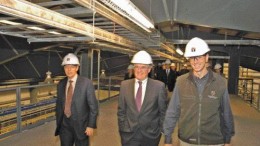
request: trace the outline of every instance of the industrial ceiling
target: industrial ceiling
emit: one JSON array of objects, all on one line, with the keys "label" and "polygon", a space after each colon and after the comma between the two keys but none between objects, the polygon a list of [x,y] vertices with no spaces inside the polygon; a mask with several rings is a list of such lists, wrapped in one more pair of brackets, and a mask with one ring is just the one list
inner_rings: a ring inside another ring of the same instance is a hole
[{"label": "industrial ceiling", "polygon": [[[111,73],[120,71],[126,69],[130,58],[136,51],[144,49],[151,53],[155,60],[162,61],[168,58],[175,62],[184,62],[185,58],[176,52],[176,48],[179,47],[184,51],[185,44],[193,37],[200,37],[206,40],[212,49],[211,58],[220,61],[227,61],[230,51],[239,49],[241,52],[239,57],[241,66],[260,71],[260,41],[260,19],[259,0],[251,0],[247,1],[235,0],[226,1],[222,0],[214,1],[199,0],[195,1],[165,0],[131,0],[142,12],[154,22],[155,28],[149,33],[103,4],[102,0],[31,0],[27,1],[21,0],[0,0],[0,51],[0,67],[1,75],[0,80],[28,78],[44,78],[48,69],[55,75],[62,75],[62,70],[60,64],[63,56],[69,52],[82,52],[92,49],[102,49],[103,67]],[[18,23],[15,25],[6,24],[4,20],[7,20]],[[34,30],[35,27],[42,28],[41,30]]]}]

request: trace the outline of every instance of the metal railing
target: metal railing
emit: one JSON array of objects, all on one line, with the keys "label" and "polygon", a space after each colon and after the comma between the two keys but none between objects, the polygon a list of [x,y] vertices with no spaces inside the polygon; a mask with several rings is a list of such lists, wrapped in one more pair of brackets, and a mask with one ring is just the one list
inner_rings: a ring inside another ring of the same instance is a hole
[{"label": "metal railing", "polygon": [[[0,88],[0,139],[6,137],[15,133],[18,133],[24,130],[36,127],[47,122],[55,119],[55,111],[57,91],[57,84],[48,84],[30,85],[21,85],[14,87],[10,87]],[[109,99],[119,94],[120,83],[124,78],[117,76],[111,76],[107,77],[101,77],[98,83],[97,80],[93,79],[96,91],[96,94],[99,101],[104,101]],[[97,89],[97,84],[101,85],[98,91]],[[97,93],[100,92],[100,94]]]},{"label": "metal railing", "polygon": [[260,83],[258,83],[254,82],[254,78],[239,78],[238,95],[240,95],[244,101],[248,102],[251,106],[255,107],[256,109],[260,111]]},{"label": "metal railing", "polygon": [[57,95],[56,88],[56,84],[43,84],[39,85],[28,85],[8,88],[4,88],[0,89],[0,118],[1,116],[0,125],[0,138],[2,138],[22,131],[28,129],[38,126],[45,123],[45,122],[50,121],[55,119],[55,113],[56,93]]},{"label": "metal railing", "polygon": [[[99,79],[99,90],[96,90],[96,92],[100,92],[96,94],[99,101],[101,101],[101,102],[111,98],[112,97],[113,97],[119,94],[119,90],[121,82],[123,79],[123,77],[117,76],[107,76],[109,77],[104,76]],[[93,79],[94,85],[97,86],[98,86],[98,84],[97,79]]]}]

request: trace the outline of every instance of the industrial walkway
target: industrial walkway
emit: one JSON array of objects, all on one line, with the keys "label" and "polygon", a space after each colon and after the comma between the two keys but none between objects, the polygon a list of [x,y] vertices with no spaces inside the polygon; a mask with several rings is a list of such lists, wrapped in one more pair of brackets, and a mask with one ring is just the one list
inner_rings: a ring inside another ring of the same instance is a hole
[{"label": "industrial walkway", "polygon": [[[255,108],[251,107],[247,104],[240,98],[236,96],[231,96],[231,104],[234,116],[235,122],[235,130],[236,134],[232,139],[232,146],[260,146],[260,113]],[[95,136],[91,140],[91,146],[120,146],[120,142],[117,125],[117,118],[116,114],[117,110],[117,97],[114,98],[100,104],[100,113],[98,121],[98,128],[95,132]],[[58,137],[54,137],[55,121],[53,121],[43,125],[23,132],[4,139],[0,140],[0,145],[3,146],[59,146],[59,141]],[[174,133],[175,146],[178,146],[178,141]],[[163,146],[163,137],[159,146]]]}]

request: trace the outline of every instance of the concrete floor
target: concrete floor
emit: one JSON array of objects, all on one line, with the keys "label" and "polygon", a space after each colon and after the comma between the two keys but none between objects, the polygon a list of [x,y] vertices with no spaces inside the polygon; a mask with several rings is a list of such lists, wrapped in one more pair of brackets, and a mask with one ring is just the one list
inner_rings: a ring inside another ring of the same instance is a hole
[{"label": "concrete floor", "polygon": [[[232,139],[232,146],[260,146],[260,113],[255,108],[251,107],[247,104],[239,97],[235,96],[231,96],[231,104],[234,116],[235,122],[235,130],[236,134]],[[100,113],[98,121],[98,128],[95,132],[95,136],[91,138],[91,146],[120,146],[120,141],[118,132],[116,111],[117,113],[117,97],[106,101],[100,104]],[[59,146],[59,137],[54,137],[55,121],[53,121],[40,126],[23,132],[4,139],[0,140],[0,145],[3,146]],[[174,146],[178,146],[178,142],[176,134],[173,135],[175,141]],[[163,138],[162,138],[160,146],[163,146]]]}]

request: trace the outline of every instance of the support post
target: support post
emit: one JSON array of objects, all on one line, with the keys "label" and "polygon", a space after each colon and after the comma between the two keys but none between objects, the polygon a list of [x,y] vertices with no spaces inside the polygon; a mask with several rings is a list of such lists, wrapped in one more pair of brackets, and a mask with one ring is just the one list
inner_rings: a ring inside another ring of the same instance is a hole
[{"label": "support post", "polygon": [[228,89],[230,94],[234,94],[237,95],[238,93],[238,87],[239,73],[240,57],[240,48],[238,47],[237,49],[231,48],[229,50],[230,59],[229,60],[228,79]]}]

